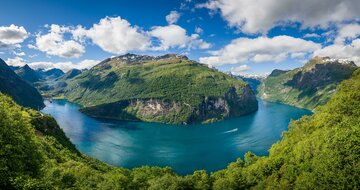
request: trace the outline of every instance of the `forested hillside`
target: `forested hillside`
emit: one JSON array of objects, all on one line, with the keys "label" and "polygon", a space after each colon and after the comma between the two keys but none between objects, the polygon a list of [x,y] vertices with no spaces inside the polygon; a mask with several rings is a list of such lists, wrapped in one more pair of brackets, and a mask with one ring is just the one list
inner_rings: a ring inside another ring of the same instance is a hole
[{"label": "forested hillside", "polygon": [[258,88],[259,92],[258,95],[263,99],[270,101],[279,102],[313,110],[318,106],[323,105],[328,101],[334,92],[338,84],[342,81],[351,77],[352,74],[357,68],[354,62],[348,60],[334,59],[326,57],[315,57],[302,67],[288,71],[274,70],[263,82]]},{"label": "forested hillside", "polygon": [[358,69],[351,79],[342,82],[329,102],[313,115],[291,122],[289,131],[285,133],[282,140],[271,147],[269,156],[259,157],[251,153],[246,154],[244,160],[239,159],[231,164],[225,169],[208,175],[205,171],[196,171],[193,175],[179,176],[169,168],[149,167],[145,166],[131,170],[113,167],[82,155],[76,151],[53,120],[47,116],[42,116],[36,112],[18,106],[8,97],[0,94],[0,189],[222,189],[360,189],[360,69]]},{"label": "forested hillside", "polygon": [[107,59],[92,68],[61,84],[55,84],[52,86],[57,88],[46,93],[66,98],[70,101],[83,105],[84,107],[81,111],[93,117],[127,120],[145,121],[178,124],[203,123],[218,121],[225,118],[244,115],[256,111],[258,107],[256,98],[250,87],[243,81],[235,79],[223,73],[191,60],[184,56],[172,54],[157,57],[142,55],[127,54],[122,56]]}]

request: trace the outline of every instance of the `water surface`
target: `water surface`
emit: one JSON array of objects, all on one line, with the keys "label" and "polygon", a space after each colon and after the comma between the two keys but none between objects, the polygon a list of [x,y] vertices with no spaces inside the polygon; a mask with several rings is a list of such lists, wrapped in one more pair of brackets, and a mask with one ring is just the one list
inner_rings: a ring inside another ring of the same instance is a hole
[{"label": "water surface", "polygon": [[87,116],[78,111],[79,105],[71,103],[65,100],[56,100],[51,103],[45,102],[46,106],[42,111],[53,116],[57,121],[66,134],[81,152],[113,165],[129,168],[139,167],[143,165],[162,166],[170,166],[180,174],[187,174],[191,173],[195,170],[202,169],[209,171],[213,171],[225,168],[231,162],[244,155],[247,151],[251,151],[259,155],[268,155],[268,150],[272,144],[281,139],[281,133],[287,129],[290,119],[297,119],[304,115],[311,114],[310,111],[282,104],[265,102],[259,99],[259,110],[253,114],[237,118],[230,119],[212,124],[183,126],[161,124],[157,123],[133,122],[127,122],[95,119]]}]

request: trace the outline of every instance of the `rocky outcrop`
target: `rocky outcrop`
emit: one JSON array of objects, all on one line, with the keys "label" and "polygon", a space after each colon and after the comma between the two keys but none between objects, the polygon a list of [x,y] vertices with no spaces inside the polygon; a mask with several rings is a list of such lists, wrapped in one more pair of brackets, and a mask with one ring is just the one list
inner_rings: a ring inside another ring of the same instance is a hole
[{"label": "rocky outcrop", "polygon": [[228,93],[225,94],[225,97],[204,97],[202,103],[195,109],[188,122],[190,123],[205,122],[212,122],[224,119],[230,117],[236,117],[248,114],[253,112],[258,109],[258,103],[253,91],[248,85],[240,89],[244,92],[240,95],[237,93],[235,88],[231,88]]}]

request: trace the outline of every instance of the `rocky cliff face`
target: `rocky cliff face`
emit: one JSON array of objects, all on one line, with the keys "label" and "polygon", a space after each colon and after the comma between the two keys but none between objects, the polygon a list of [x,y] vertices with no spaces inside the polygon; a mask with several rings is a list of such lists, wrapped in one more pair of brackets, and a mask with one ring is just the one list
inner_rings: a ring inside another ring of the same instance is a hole
[{"label": "rocky cliff face", "polygon": [[226,118],[231,117],[236,117],[254,112],[258,109],[258,103],[253,91],[248,85],[240,89],[244,92],[241,95],[237,94],[235,88],[231,88],[228,93],[225,94],[225,97],[204,97],[202,102],[194,111],[189,120],[189,123],[203,122],[212,122]]}]

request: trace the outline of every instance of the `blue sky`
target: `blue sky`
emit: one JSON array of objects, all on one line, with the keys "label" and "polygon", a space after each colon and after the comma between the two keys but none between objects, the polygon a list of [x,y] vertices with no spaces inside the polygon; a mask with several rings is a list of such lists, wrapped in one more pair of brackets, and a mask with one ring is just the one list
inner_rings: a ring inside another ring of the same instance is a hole
[{"label": "blue sky", "polygon": [[146,0],[118,1],[112,0],[96,1],[92,0],[26,1],[13,0],[2,2],[2,15],[0,19],[0,57],[11,65],[19,65],[28,64],[34,68],[59,68],[66,70],[73,68],[87,68],[108,57],[129,53],[160,55],[167,53],[176,53],[185,54],[190,58],[210,65],[224,71],[230,71],[237,74],[262,74],[271,72],[274,68],[283,69],[291,69],[302,66],[307,60],[314,56],[330,56],[336,58],[352,59],[358,64],[360,60],[360,33],[359,16],[360,2],[355,0],[335,0],[330,2],[326,0],[319,0],[315,2],[311,0],[298,1],[294,0],[261,0],[257,1],[245,0],[204,0],[200,1],[190,0]]}]

